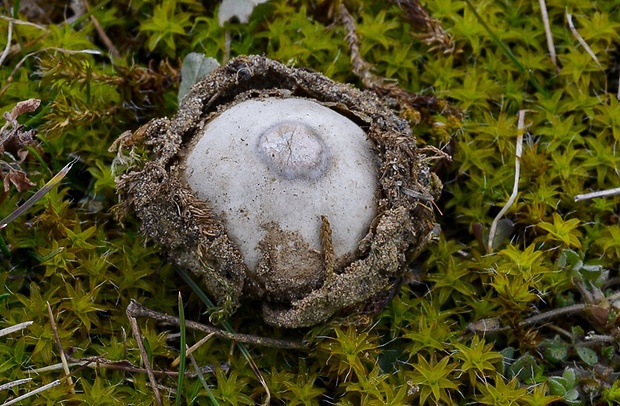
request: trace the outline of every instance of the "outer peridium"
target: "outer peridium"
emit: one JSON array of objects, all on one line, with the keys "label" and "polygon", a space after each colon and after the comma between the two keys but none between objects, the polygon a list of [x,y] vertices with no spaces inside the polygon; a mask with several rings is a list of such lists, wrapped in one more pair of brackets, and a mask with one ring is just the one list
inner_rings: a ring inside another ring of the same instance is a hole
[{"label": "outer peridium", "polygon": [[[260,288],[246,279],[247,271],[243,259],[227,235],[224,226],[213,215],[207,202],[198,200],[182,180],[180,164],[184,153],[194,137],[215,114],[241,101],[262,96],[279,97],[306,97],[329,107],[352,120],[365,130],[381,163],[379,184],[380,188],[378,214],[367,235],[360,243],[360,257],[347,266],[336,266],[332,275],[327,277],[322,286],[303,298],[286,305],[263,302],[264,320],[270,324],[283,327],[303,327],[318,324],[344,309],[361,309],[398,284],[406,269],[407,253],[419,251],[435,222],[431,205],[438,192],[437,183],[415,147],[415,140],[406,121],[398,117],[372,93],[334,82],[322,75],[302,69],[292,69],[261,56],[243,56],[234,59],[195,86],[182,101],[177,114],[171,119],[154,119],[120,143],[132,148],[135,143],[145,147],[148,159],[135,163],[116,181],[121,200],[117,209],[120,217],[133,209],[142,221],[142,231],[157,243],[167,248],[169,256],[176,264],[201,276],[209,294],[218,299],[219,312],[213,316],[227,317],[235,310],[243,294],[260,299]],[[333,264],[325,264],[326,270]]]}]

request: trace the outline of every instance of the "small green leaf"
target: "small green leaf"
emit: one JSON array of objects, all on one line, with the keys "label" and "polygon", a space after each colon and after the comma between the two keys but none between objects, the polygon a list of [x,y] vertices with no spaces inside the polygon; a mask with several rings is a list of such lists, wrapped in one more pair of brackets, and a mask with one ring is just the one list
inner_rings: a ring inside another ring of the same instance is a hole
[{"label": "small green leaf", "polygon": [[571,368],[566,368],[562,377],[555,376],[551,377],[547,380],[549,387],[549,395],[562,396],[568,405],[578,405],[582,403],[579,400],[579,392],[575,387],[577,378],[575,370]]},{"label": "small green leaf", "polygon": [[555,363],[564,362],[568,357],[568,344],[562,341],[557,337],[552,340],[545,340],[542,342],[544,358],[549,361]]},{"label": "small green leaf", "polygon": [[592,366],[596,365],[598,361],[598,357],[596,353],[596,352],[591,349],[584,347],[576,347],[577,355],[578,353],[579,358],[587,364],[591,366]]},{"label": "small green leaf", "polygon": [[[495,250],[501,247],[505,243],[509,242],[514,230],[514,222],[508,219],[500,219],[497,224],[496,232],[493,238],[492,244],[492,248]],[[488,233],[485,229],[485,233],[483,237],[483,241],[486,247],[488,240]]]},{"label": "small green leaf", "polygon": [[582,337],[586,334],[585,333],[582,327],[577,325],[576,326],[572,326],[571,331],[571,336],[575,338],[578,337]]},{"label": "small green leaf", "polygon": [[504,375],[514,360],[514,356],[515,350],[513,347],[506,347],[500,351],[503,357],[502,368],[501,373]]},{"label": "small green leaf", "polygon": [[563,378],[559,377],[550,377],[547,382],[548,382],[550,394],[553,395],[564,396],[567,391],[566,384],[565,380]]},{"label": "small green leaf", "polygon": [[516,360],[511,366],[509,370],[509,377],[517,377],[520,381],[525,382],[531,381],[534,377],[536,373],[536,369],[539,368],[533,356],[529,354],[525,354]]},{"label": "small green leaf", "polygon": [[179,103],[190,90],[192,86],[208,75],[220,66],[217,60],[211,57],[206,57],[202,54],[193,52],[186,56],[183,62],[181,72],[181,81],[179,89],[178,98]]},{"label": "small green leaf", "polygon": [[564,249],[561,253],[557,261],[558,266],[562,268],[569,268],[572,270],[581,268],[583,263],[579,255],[574,250],[568,249]]},{"label": "small green leaf", "polygon": [[573,388],[575,385],[577,381],[577,375],[574,369],[572,368],[566,368],[562,376],[566,383],[566,388]]},{"label": "small green leaf", "polygon": [[579,397],[579,392],[575,389],[571,389],[564,394],[564,398],[567,402],[568,404],[573,405],[577,405],[581,403],[578,401]]},{"label": "small green leaf", "polygon": [[603,347],[601,350],[601,354],[608,360],[612,360],[615,353],[615,348],[612,346],[606,346],[608,347]]}]

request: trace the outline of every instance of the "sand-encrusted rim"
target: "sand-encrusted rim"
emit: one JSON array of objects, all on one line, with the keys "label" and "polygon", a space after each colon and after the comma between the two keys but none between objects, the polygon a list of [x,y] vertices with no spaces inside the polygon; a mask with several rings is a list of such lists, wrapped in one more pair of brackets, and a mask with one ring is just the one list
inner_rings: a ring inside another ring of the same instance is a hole
[{"label": "sand-encrusted rim", "polygon": [[[360,243],[361,256],[350,264],[335,270],[333,277],[328,277],[322,287],[304,298],[289,304],[264,302],[264,317],[268,323],[285,327],[298,327],[314,325],[325,320],[340,310],[363,304],[399,281],[406,254],[420,244],[434,225],[432,202],[437,191],[436,182],[415,146],[415,139],[407,122],[397,116],[372,93],[356,89],[349,85],[337,83],[320,74],[308,70],[290,68],[262,56],[242,56],[234,59],[195,85],[181,103],[177,114],[171,119],[155,119],[118,142],[134,156],[136,145],[145,148],[145,159],[134,159],[117,181],[120,202],[116,212],[121,217],[133,210],[142,221],[142,231],[157,243],[165,247],[171,260],[198,275],[212,275],[202,278],[209,294],[218,299],[221,316],[227,316],[234,311],[242,294],[261,296],[261,287],[246,279],[247,270],[239,252],[226,233],[225,226],[213,216],[208,203],[197,199],[180,177],[182,159],[197,133],[216,115],[233,105],[252,98],[269,97],[297,97],[311,99],[347,117],[363,128],[381,162],[379,173],[380,196],[377,215],[366,236]],[[130,157],[119,154],[118,163],[127,163]],[[360,278],[368,282],[359,284]]]}]

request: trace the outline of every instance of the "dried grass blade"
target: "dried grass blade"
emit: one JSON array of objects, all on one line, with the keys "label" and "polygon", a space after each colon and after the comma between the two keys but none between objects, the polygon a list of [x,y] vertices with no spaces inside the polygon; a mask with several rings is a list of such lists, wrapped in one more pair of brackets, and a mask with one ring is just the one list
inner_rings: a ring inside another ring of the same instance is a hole
[{"label": "dried grass blade", "polygon": [[594,192],[584,194],[580,194],[573,197],[575,202],[594,198],[610,196],[616,195],[620,194],[620,188],[613,188],[615,189],[611,189]]},{"label": "dried grass blade", "polygon": [[541,14],[544,26],[549,53],[551,60],[557,71],[559,71],[553,38],[551,31],[550,26],[547,9],[546,2],[545,0],[539,0],[541,10]]},{"label": "dried grass blade", "polygon": [[185,316],[184,313],[183,302],[181,292],[179,292],[178,295],[179,327],[180,329],[180,339],[179,372],[177,386],[176,405],[181,405],[182,401],[182,396],[185,372],[186,368],[186,353],[187,349],[186,342]]},{"label": "dried grass blade", "polygon": [[14,332],[22,330],[33,324],[33,321],[27,321],[0,330],[0,337],[10,334]]},{"label": "dried grass blade", "polygon": [[68,383],[71,387],[71,393],[75,394],[73,387],[73,382],[67,361],[57,330],[57,328],[51,306],[49,302],[47,302],[47,306],[48,312],[50,318],[50,322],[54,336],[59,352],[64,372],[67,378]]},{"label": "dried grass blade", "polygon": [[54,187],[59,184],[68,173],[72,167],[80,158],[76,157],[66,165],[40,189],[24,203],[0,222],[0,229],[4,228],[11,222],[28,210],[47,193]]},{"label": "dried grass blade", "polygon": [[2,404],[1,406],[8,406],[19,402],[44,391],[56,386],[58,386],[61,382],[61,380],[56,380],[25,394],[11,400]]},{"label": "dried grass blade", "polygon": [[594,60],[601,71],[604,71],[604,69],[598,60],[596,56],[589,46],[581,36],[576,29],[573,23],[572,16],[570,13],[566,12],[566,15],[569,27],[571,31],[577,40],[591,57]]},{"label": "dried grass blade", "polygon": [[13,26],[13,22],[9,21],[7,37],[7,42],[6,46],[4,50],[0,56],[0,66],[2,65],[8,54],[10,49],[12,36]]},{"label": "dried grass blade", "polygon": [[524,129],[524,118],[527,110],[519,110],[518,123],[515,159],[515,176],[513,190],[508,200],[505,205],[496,216],[491,225],[488,238],[487,253],[491,253],[493,250],[493,243],[494,241],[498,223],[514,202],[518,194],[518,186],[520,175],[520,160],[522,153],[522,148]]},{"label": "dried grass blade", "polygon": [[13,381],[0,385],[0,391],[6,390],[11,388],[12,387],[16,386],[32,381],[32,378],[23,378],[25,379],[21,379]]},{"label": "dried grass blade", "polygon": [[[187,348],[186,352],[186,356],[190,356],[190,355],[204,344],[216,334],[213,332],[208,334],[190,347]],[[172,367],[176,367],[180,362],[180,357],[178,357],[170,364],[171,366]]]},{"label": "dried grass blade", "polygon": [[148,377],[152,387],[155,398],[155,404],[159,406],[164,405],[162,400],[151,364],[148,355],[144,346],[142,335],[141,335],[139,326],[135,317],[133,317],[127,310],[127,315],[132,331],[135,340],[137,344],[141,355],[142,361],[147,372]]}]

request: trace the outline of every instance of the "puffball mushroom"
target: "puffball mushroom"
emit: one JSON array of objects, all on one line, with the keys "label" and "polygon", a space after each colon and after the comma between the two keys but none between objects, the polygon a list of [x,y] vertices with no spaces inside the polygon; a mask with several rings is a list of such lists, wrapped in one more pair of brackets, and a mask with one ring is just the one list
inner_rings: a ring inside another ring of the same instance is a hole
[{"label": "puffball mushroom", "polygon": [[324,274],[320,233],[323,215],[331,222],[333,250],[336,257],[350,256],[356,252],[358,243],[366,234],[376,211],[377,172],[379,163],[363,130],[349,119],[316,102],[304,99],[271,97],[259,100],[253,99],[236,104],[209,122],[185,160],[185,177],[189,186],[199,199],[210,202],[210,206],[218,217],[225,220],[228,236],[236,243],[248,270],[262,281],[269,296],[294,299],[319,286]]},{"label": "puffball mushroom", "polygon": [[[334,315],[379,309],[397,287],[414,253],[421,251],[434,224],[432,202],[440,190],[440,181],[430,172],[416,146],[409,125],[383,104],[373,93],[360,91],[307,70],[289,68],[259,55],[237,57],[195,85],[183,99],[175,118],[153,120],[134,133],[118,139],[122,147],[116,163],[126,165],[125,172],[117,178],[120,216],[133,210],[142,221],[142,232],[166,249],[170,260],[201,278],[208,293],[217,300],[219,312],[212,315],[227,316],[236,309],[242,297],[261,301],[265,322],[280,327],[306,327],[325,321]],[[145,155],[138,157],[137,147],[142,147]]]}]

